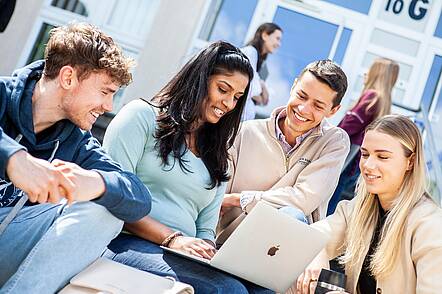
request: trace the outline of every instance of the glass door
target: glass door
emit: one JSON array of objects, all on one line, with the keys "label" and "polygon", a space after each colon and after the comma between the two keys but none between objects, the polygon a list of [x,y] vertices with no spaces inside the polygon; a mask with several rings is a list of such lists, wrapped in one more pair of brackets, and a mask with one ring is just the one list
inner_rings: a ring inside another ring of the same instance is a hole
[{"label": "glass door", "polygon": [[[425,157],[430,175],[430,189],[434,198],[440,201],[441,197],[440,193],[442,182],[441,183],[442,172],[441,168],[442,162],[442,49],[440,50],[434,50],[430,57],[432,59],[430,69],[426,81],[420,106],[424,109],[423,114],[428,114],[428,120],[432,132],[424,131],[424,147]],[[422,116],[421,120],[426,120]],[[440,189],[436,189],[438,185]]]},{"label": "glass door", "polygon": [[[219,39],[223,39],[233,43],[238,46],[242,46],[252,38],[258,26],[266,22],[274,22],[283,28],[283,35],[281,47],[273,54],[269,55],[260,73],[261,78],[265,79],[270,96],[269,104],[265,107],[257,106],[257,114],[261,117],[268,117],[273,109],[286,104],[289,98],[290,89],[294,80],[302,69],[309,63],[316,60],[329,58],[342,65],[349,78],[349,83],[353,83],[354,69],[361,56],[359,48],[365,37],[363,33],[365,28],[361,19],[361,13],[337,10],[329,4],[319,2],[313,5],[305,1],[265,0],[247,0],[243,1],[225,0],[213,0],[207,3],[207,12],[202,20],[194,41],[185,59],[189,57],[209,42]],[[357,7],[368,11],[372,1],[368,1],[369,6]]]},{"label": "glass door", "polygon": [[310,13],[294,8],[286,7],[278,5],[275,10],[272,21],[278,24],[283,30],[283,37],[281,47],[277,50],[275,54],[269,55],[266,62],[269,74],[266,83],[269,89],[270,95],[270,100],[268,106],[258,108],[258,115],[265,117],[269,115],[274,108],[286,104],[289,98],[290,89],[295,79],[306,65],[315,60],[329,58],[342,65],[342,63],[354,29],[342,24],[337,18],[333,20],[321,18]]}]

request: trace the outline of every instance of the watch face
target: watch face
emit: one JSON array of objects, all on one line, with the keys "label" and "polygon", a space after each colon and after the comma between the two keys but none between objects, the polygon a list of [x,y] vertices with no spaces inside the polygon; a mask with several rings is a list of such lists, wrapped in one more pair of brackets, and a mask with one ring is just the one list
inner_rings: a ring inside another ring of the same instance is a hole
[{"label": "watch face", "polygon": [[267,255],[272,256],[274,256],[280,248],[280,245],[273,245],[275,246],[271,246],[268,250]]}]

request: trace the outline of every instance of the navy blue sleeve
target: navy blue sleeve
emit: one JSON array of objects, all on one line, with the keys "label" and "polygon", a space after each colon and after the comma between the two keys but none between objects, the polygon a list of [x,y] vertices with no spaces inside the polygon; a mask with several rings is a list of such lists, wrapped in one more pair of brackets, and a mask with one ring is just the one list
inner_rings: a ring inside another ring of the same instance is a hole
[{"label": "navy blue sleeve", "polygon": [[10,157],[15,153],[21,150],[26,150],[26,148],[15,141],[4,133],[2,128],[0,126],[0,178],[6,179],[6,166]]},{"label": "navy blue sleeve", "polygon": [[[13,139],[4,133],[1,123],[0,125],[0,178],[6,179],[6,166],[10,157],[15,153],[20,150],[26,150],[26,148],[18,143]],[[4,122],[5,120],[4,116],[5,116],[7,106],[6,102],[10,93],[7,93],[8,89],[7,89],[4,81],[0,79],[0,122]]]},{"label": "navy blue sleeve", "polygon": [[151,194],[147,188],[133,173],[127,172],[122,170],[118,163],[112,160],[108,154],[103,149],[97,139],[91,136],[90,133],[86,133],[84,138],[81,143],[77,156],[74,162],[85,169],[97,171],[102,177],[105,183],[106,190],[102,196],[93,201],[105,207],[114,215],[118,218],[126,222],[133,222],[138,220],[145,216],[150,212],[151,206]]}]

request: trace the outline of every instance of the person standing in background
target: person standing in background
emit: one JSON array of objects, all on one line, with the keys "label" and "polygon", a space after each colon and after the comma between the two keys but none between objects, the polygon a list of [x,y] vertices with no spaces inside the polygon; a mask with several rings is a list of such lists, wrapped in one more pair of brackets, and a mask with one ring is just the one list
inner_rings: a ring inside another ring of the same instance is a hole
[{"label": "person standing in background", "polygon": [[277,25],[273,23],[265,23],[260,25],[256,31],[252,40],[244,47],[240,49],[249,59],[254,71],[254,76],[251,85],[245,108],[242,117],[242,121],[254,119],[256,114],[256,109],[255,105],[267,105],[269,98],[269,94],[265,83],[261,78],[258,73],[261,69],[269,53],[273,53],[281,45],[282,29]]},{"label": "person standing in background", "polygon": [[[346,113],[344,117],[338,125],[348,133],[353,150],[357,149],[361,146],[365,129],[371,122],[380,117],[390,114],[392,101],[391,94],[398,77],[399,71],[399,66],[395,61],[385,58],[376,58],[372,64],[364,77],[364,86],[361,96],[353,107]],[[345,198],[344,193],[349,190],[352,195],[353,193],[356,181],[359,175],[358,165],[361,152],[357,151],[355,158],[343,171],[341,174],[338,185],[330,201],[328,208],[327,215],[332,214],[340,200]]]}]

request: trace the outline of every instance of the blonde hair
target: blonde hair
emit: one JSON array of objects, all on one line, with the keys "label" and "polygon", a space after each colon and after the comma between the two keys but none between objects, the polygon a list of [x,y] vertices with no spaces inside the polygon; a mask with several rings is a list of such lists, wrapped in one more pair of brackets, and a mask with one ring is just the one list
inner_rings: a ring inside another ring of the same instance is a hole
[{"label": "blonde hair", "polygon": [[[399,115],[388,115],[376,120],[367,127],[366,131],[377,131],[391,136],[401,143],[405,156],[410,159],[411,168],[406,172],[400,189],[391,209],[388,213],[385,223],[381,231],[380,238],[370,262],[370,271],[376,279],[383,278],[393,271],[398,253],[397,249],[404,245],[402,238],[408,215],[418,201],[423,197],[428,197],[425,164],[424,160],[421,134],[415,124],[405,116]],[[360,175],[357,186],[355,208],[351,214],[344,244],[345,252],[340,261],[349,272],[354,271],[354,265],[362,263],[365,257],[364,253],[368,252],[368,247],[361,236],[361,232],[368,232],[374,229],[378,221],[378,215],[379,203],[376,195],[368,192],[365,182]]]},{"label": "blonde hair", "polygon": [[391,94],[398,77],[399,71],[399,65],[393,60],[385,58],[376,58],[368,71],[362,92],[363,93],[369,90],[374,90],[376,94],[375,98],[367,105],[367,110],[377,105],[375,113],[374,119],[390,114],[392,101]]}]

